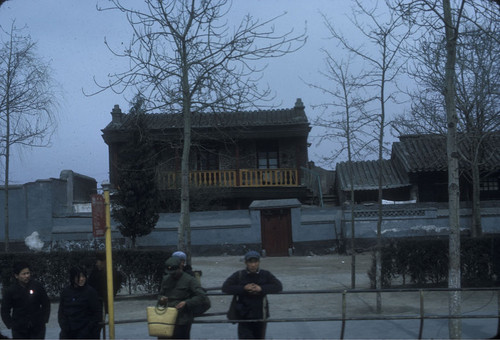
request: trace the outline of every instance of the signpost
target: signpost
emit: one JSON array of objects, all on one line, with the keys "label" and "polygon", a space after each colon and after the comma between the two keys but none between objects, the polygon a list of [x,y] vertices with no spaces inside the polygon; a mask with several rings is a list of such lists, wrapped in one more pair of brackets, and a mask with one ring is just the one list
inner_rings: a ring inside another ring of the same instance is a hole
[{"label": "signpost", "polygon": [[106,230],[106,219],[105,204],[105,200],[103,196],[99,194],[95,194],[91,196],[92,219],[93,237],[104,237]]},{"label": "signpost", "polygon": [[114,303],[113,288],[112,253],[110,217],[110,204],[109,183],[103,183],[104,196],[99,194],[95,194],[91,196],[92,218],[93,237],[105,237],[106,255],[106,266],[107,284],[108,304],[109,326],[109,335],[110,339],[115,339],[114,318],[114,312],[113,301]]},{"label": "signpost", "polygon": [[106,256],[106,266],[107,282],[108,304],[109,328],[109,335],[110,339],[115,339],[114,314],[114,308],[113,281],[112,258],[111,226],[110,205],[110,183],[102,183],[103,188],[105,207],[105,234]]}]

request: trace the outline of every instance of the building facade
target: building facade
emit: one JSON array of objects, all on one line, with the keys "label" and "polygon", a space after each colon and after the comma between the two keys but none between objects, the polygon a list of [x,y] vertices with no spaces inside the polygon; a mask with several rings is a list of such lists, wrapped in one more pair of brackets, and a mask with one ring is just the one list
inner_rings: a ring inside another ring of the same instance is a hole
[{"label": "building facade", "polygon": [[[189,175],[191,194],[192,210],[206,210],[210,207],[222,209],[236,209],[247,208],[255,199],[279,199],[296,198],[303,201],[308,193],[303,180],[302,168],[308,164],[308,136],[310,128],[301,99],[297,99],[294,107],[290,109],[220,113],[193,114],[191,118],[191,147],[189,163]],[[166,208],[178,206],[175,201],[179,195],[183,140],[183,117],[179,114],[143,114],[141,119],[145,131],[153,142],[156,153],[156,183],[164,199]],[[118,169],[122,162],[121,155],[137,124],[138,114],[124,114],[119,107],[115,106],[112,111],[112,121],[102,130],[103,138],[109,149],[110,180],[112,185],[116,185],[118,178]]]}]

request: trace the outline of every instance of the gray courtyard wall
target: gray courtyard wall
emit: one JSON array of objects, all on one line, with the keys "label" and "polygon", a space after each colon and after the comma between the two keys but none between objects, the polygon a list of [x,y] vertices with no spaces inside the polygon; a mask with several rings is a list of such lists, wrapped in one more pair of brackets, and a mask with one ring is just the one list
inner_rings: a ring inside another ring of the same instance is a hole
[{"label": "gray courtyard wall", "polygon": [[[26,237],[37,230],[43,242],[62,241],[93,241],[91,210],[79,209],[75,203],[81,203],[81,193],[75,200],[75,192],[91,192],[92,182],[87,178],[66,173],[58,179],[40,180],[22,185],[9,187],[10,199],[9,211],[10,219],[10,240],[23,243]],[[209,246],[224,249],[231,245],[252,246],[261,245],[260,209],[196,212],[190,213],[193,246]],[[290,205],[292,236],[294,245],[304,243],[314,245],[315,242],[332,241],[351,237],[350,224],[351,214],[349,206],[319,207],[295,205]],[[448,210],[428,203],[424,205],[418,204],[410,204],[403,206],[384,206],[384,217],[382,225],[382,237],[400,237],[448,235]],[[177,230],[180,214],[161,214],[155,230],[151,234],[136,240],[139,247],[175,247],[177,243]],[[377,214],[374,207],[355,206],[355,238],[360,239],[376,239]],[[500,210],[498,202],[490,202],[482,211],[482,225],[484,233],[500,233]],[[471,209],[461,209],[460,215],[462,231],[466,234],[471,222]],[[116,222],[112,221],[113,239],[121,243],[125,242],[116,227]],[[0,241],[4,240],[4,219],[1,213],[0,226]],[[0,203],[3,208],[4,202],[4,190],[0,187]],[[68,185],[74,186],[72,190],[68,190]]]}]

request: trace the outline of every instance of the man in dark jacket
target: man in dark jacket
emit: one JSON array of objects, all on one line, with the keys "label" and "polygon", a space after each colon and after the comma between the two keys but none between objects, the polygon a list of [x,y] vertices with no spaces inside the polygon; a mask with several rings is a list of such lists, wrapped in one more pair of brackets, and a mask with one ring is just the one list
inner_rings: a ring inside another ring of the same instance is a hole
[{"label": "man in dark jacket", "polygon": [[25,262],[16,262],[13,267],[15,282],[5,289],[1,306],[1,313],[2,319],[7,328],[12,329],[12,337],[24,339],[44,339],[46,331],[46,324],[49,320],[50,312],[50,301],[44,288],[40,283],[31,279],[30,265]]},{"label": "man in dark jacket", "polygon": [[58,314],[58,320],[61,330],[60,339],[99,339],[99,335],[102,312],[102,304],[95,289],[87,285],[87,277],[85,269],[78,267],[73,267],[70,271],[70,285],[61,292]]},{"label": "man in dark jacket", "polygon": [[[104,311],[107,315],[108,311],[108,300],[107,283],[106,260],[106,254],[102,252],[98,252],[96,256],[96,260],[94,268],[90,274],[88,280],[88,284],[96,290],[104,306]],[[121,277],[120,273],[113,267],[113,296],[116,296],[121,287]]]},{"label": "man in dark jacket", "polygon": [[[236,307],[239,320],[266,320],[269,316],[269,309],[266,295],[282,291],[282,283],[270,272],[259,268],[260,262],[260,254],[255,251],[249,251],[245,256],[246,270],[241,270],[234,273],[223,283],[222,291],[227,294],[237,295],[237,303]],[[240,322],[238,325],[238,339],[264,339],[266,331],[266,321],[259,322]]]},{"label": "man in dark jacket", "polygon": [[179,339],[189,339],[191,327],[194,316],[193,311],[204,303],[206,298],[206,294],[197,279],[183,271],[181,265],[181,258],[172,256],[165,263],[165,275],[162,280],[159,295],[159,305],[170,307],[175,307],[178,311],[178,313],[172,338]]}]

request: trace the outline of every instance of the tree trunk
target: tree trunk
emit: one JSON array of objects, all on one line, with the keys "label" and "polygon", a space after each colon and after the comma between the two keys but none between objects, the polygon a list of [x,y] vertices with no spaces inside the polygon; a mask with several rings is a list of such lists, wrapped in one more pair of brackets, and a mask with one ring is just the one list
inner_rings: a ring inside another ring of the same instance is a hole
[{"label": "tree trunk", "polygon": [[[459,173],[457,143],[457,125],[458,119],[456,111],[455,96],[456,92],[455,87],[455,73],[457,32],[453,25],[450,0],[443,0],[443,12],[445,24],[446,44],[445,87],[445,102],[448,128],[447,139],[448,179],[449,211],[449,225],[450,229],[449,244],[449,269],[448,288],[455,289],[461,289],[460,250],[459,197],[460,199],[459,182]],[[461,291],[450,291],[449,298],[449,315],[458,317],[461,313]],[[453,339],[457,339],[461,338],[461,320],[452,318],[449,321],[449,337]]]},{"label": "tree trunk", "polygon": [[355,227],[354,204],[355,195],[354,197],[353,171],[352,162],[351,158],[350,151],[349,149],[349,155],[350,177],[350,182],[351,212],[351,289],[355,289],[356,283],[356,265],[355,244]]},{"label": "tree trunk", "polygon": [[[9,244],[10,240],[9,231],[9,177],[10,155],[10,113],[9,100],[7,97],[6,104],[6,113],[5,117],[6,121],[6,137],[5,156],[5,172],[4,191],[5,195],[4,212],[4,249],[5,253],[9,253]],[[6,90],[9,91],[9,89]]]},{"label": "tree trunk", "polygon": [[183,113],[183,119],[184,123],[183,132],[183,147],[181,163],[181,206],[178,236],[178,250],[185,252],[187,256],[186,261],[187,265],[191,265],[191,252],[190,245],[191,241],[190,216],[190,196],[189,163],[191,144],[191,101],[189,91],[189,76],[186,58],[187,54],[184,45],[184,49],[181,53],[182,63],[182,69]]},{"label": "tree trunk", "polygon": [[[382,289],[382,254],[381,256],[382,248],[381,230],[382,220],[382,215],[383,211],[382,206],[382,186],[381,182],[382,174],[382,162],[379,158],[379,178],[378,201],[378,208],[377,231],[376,254],[376,289],[378,290]],[[377,291],[376,298],[376,305],[377,313],[381,313],[382,309],[382,302],[381,293]]]},{"label": "tree trunk", "polygon": [[480,188],[480,173],[478,165],[476,159],[472,166],[472,217],[471,233],[472,237],[479,237],[482,235],[481,214]]},{"label": "tree trunk", "polygon": [[[383,190],[382,186],[383,182],[382,180],[383,176],[383,143],[384,133],[383,129],[385,121],[384,117],[383,86],[382,84],[381,106],[382,110],[381,117],[381,122],[379,140],[378,170],[378,207],[377,232],[376,255],[376,289],[382,289],[382,243],[381,228],[383,217],[383,205],[382,207]],[[377,291],[376,303],[377,313],[381,313],[382,309],[382,300],[381,293]]]},{"label": "tree trunk", "polygon": [[[386,75],[385,53],[383,59],[382,75],[380,89],[380,126],[378,142],[378,185],[378,211],[377,228],[376,273],[376,289],[382,289],[382,239],[381,228],[383,217],[383,208],[382,204],[383,194],[383,152],[384,138],[385,116],[385,73]],[[377,292],[377,312],[380,313],[382,309],[382,302],[381,293]]]},{"label": "tree trunk", "polygon": [[9,166],[8,157],[6,157],[5,178],[4,194],[5,198],[4,209],[4,250],[6,254],[9,250],[9,197],[8,178]]},{"label": "tree trunk", "polygon": [[190,130],[191,121],[189,113],[184,112],[184,125],[183,148],[181,163],[181,206],[178,236],[178,249],[186,253],[187,250],[185,236],[186,238],[186,233],[190,224],[189,198],[189,166],[190,144],[191,128]]}]

